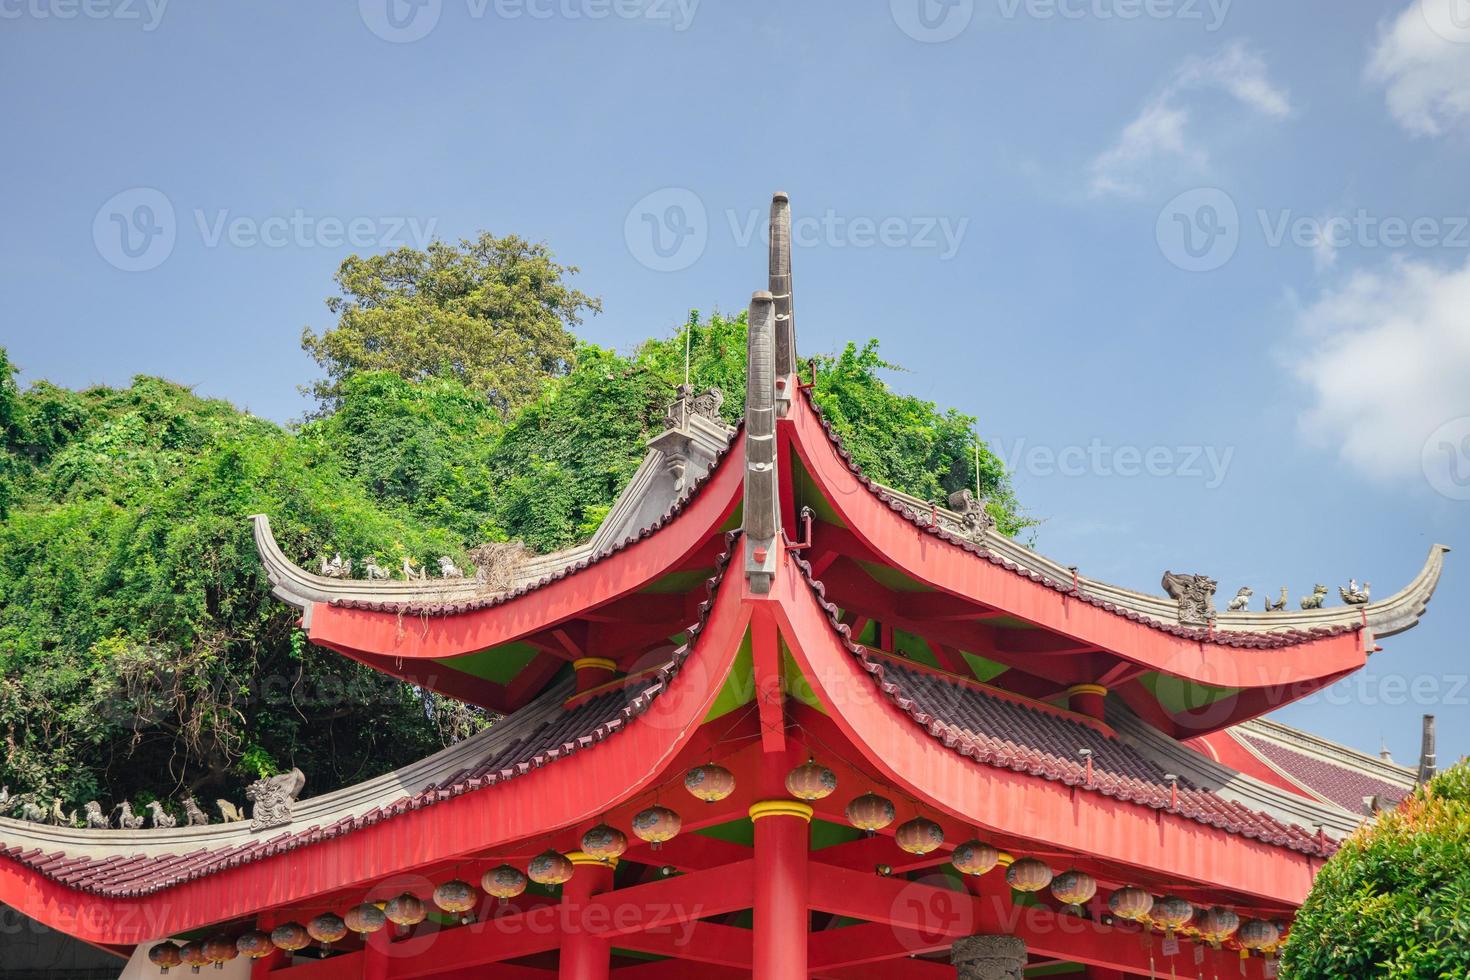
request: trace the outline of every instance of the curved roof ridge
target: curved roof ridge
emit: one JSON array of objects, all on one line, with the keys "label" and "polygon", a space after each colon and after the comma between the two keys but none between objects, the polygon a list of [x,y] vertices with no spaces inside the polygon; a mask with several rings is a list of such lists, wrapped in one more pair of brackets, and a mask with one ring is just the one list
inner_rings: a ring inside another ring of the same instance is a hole
[{"label": "curved roof ridge", "polygon": [[730,438],[707,471],[684,488],[657,519],[612,543],[595,550],[596,533],[591,541],[547,555],[533,557],[521,569],[512,588],[490,593],[475,579],[427,579],[421,581],[342,579],[314,574],[291,561],[280,548],[272,532],[268,515],[252,515],[256,546],[276,598],[302,609],[309,621],[312,604],[320,602],[344,608],[429,616],[444,616],[490,608],[592,567],[596,564],[659,531],[678,517],[710,483],[729,457],[743,427],[741,423],[730,429]]},{"label": "curved roof ridge", "polygon": [[[320,812],[315,822],[300,829],[279,828],[229,840],[221,846],[204,846],[201,837],[175,831],[89,831],[0,819],[0,855],[78,891],[111,897],[138,898],[213,873],[337,837],[428,806],[516,778],[600,743],[643,714],[679,673],[707,625],[730,562],[733,534],[728,534],[714,575],[706,581],[707,598],[700,604],[698,621],[688,627],[688,640],[672,653],[668,662],[631,687],[592,698],[566,711],[550,692],[505,720],[500,741],[485,737],[475,747],[494,750],[473,767],[460,765],[456,771],[437,770],[440,779],[361,812]],[[150,851],[141,842],[156,835],[162,841],[201,845],[188,850]],[[397,772],[413,769],[433,759],[459,761],[464,756],[453,746]],[[539,746],[527,738],[555,719],[549,730],[556,743]],[[566,725],[562,714],[581,714],[591,726]],[[351,787],[319,798],[325,800],[351,792]],[[127,838],[111,844],[105,837],[120,834]],[[394,777],[392,772],[369,783]],[[208,828],[192,828],[196,835]]]},{"label": "curved roof ridge", "polygon": [[1223,646],[1266,649],[1368,629],[1376,636],[1389,636],[1415,626],[1437,586],[1449,546],[1434,544],[1417,577],[1393,596],[1366,604],[1274,613],[1218,612],[1214,628],[1179,624],[1177,601],[1167,597],[1149,595],[1077,574],[1072,566],[1065,566],[998,533],[986,533],[980,543],[963,533],[962,515],[870,479],[854,459],[808,388],[800,389],[842,462],[874,496],[915,526],[959,548],[1055,590],[1131,620],[1192,640]]},{"label": "curved roof ridge", "polygon": [[[839,640],[890,701],[944,746],[979,763],[1024,772],[1090,792],[1095,792],[1155,810],[1171,810],[1179,816],[1242,836],[1317,857],[1331,856],[1337,843],[1318,833],[1181,781],[1178,805],[1173,805],[1169,790],[1146,777],[1163,776],[1149,768],[1131,772],[1115,772],[1096,761],[1098,745],[1084,743],[1087,738],[1105,740],[1112,745],[1128,747],[1127,741],[1077,722],[1016,704],[1016,710],[1025,710],[1067,726],[1069,736],[1089,731],[1083,745],[1094,750],[1095,768],[1090,782],[1084,762],[1014,742],[1010,736],[1002,741],[982,733],[973,733],[927,709],[905,685],[904,668],[873,656],[863,645],[855,642],[837,607],[826,599],[825,585],[813,576],[810,564],[795,554],[792,560]],[[976,688],[977,697],[987,696]]]},{"label": "curved roof ridge", "polygon": [[1330,758],[1391,782],[1402,782],[1409,788],[1417,783],[1417,769],[1405,766],[1330,740],[1316,734],[1292,727],[1271,719],[1256,718],[1228,730],[1233,734],[1237,732],[1286,742],[1299,749]]}]

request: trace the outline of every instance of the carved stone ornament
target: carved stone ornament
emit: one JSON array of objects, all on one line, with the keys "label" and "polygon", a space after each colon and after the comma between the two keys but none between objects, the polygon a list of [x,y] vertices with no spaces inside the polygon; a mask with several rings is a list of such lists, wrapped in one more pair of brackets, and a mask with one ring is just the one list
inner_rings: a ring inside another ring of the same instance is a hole
[{"label": "carved stone ornament", "polygon": [[951,963],[955,966],[958,980],[1022,980],[1028,952],[1022,939],[1006,935],[978,935],[961,939],[952,944]]},{"label": "carved stone ornament", "polygon": [[1178,601],[1179,619],[1181,625],[1208,626],[1215,618],[1214,594],[1218,585],[1217,581],[1204,575],[1178,574],[1166,571],[1161,579],[1165,593]]},{"label": "carved stone ornament", "polygon": [[666,411],[664,422],[668,429],[687,429],[687,421],[691,415],[698,415],[714,422],[723,424],[720,416],[720,412],[724,399],[723,392],[717,387],[710,387],[696,397],[692,384],[681,384],[676,387],[676,398]]},{"label": "carved stone ornament", "polygon": [[285,773],[257,780],[246,789],[246,796],[252,802],[251,813],[251,830],[256,831],[284,826],[292,821],[291,808],[304,787],[306,776],[297,768]]},{"label": "carved stone ornament", "polygon": [[962,532],[971,537],[978,539],[996,528],[997,524],[996,520],[987,510],[982,500],[977,499],[974,493],[967,488],[951,494],[948,498],[948,508],[960,515]]}]

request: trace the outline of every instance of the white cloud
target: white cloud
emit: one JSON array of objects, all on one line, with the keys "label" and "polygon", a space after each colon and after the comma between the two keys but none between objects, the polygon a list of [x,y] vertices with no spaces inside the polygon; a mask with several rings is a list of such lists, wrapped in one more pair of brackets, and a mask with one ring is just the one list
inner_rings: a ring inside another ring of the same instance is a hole
[{"label": "white cloud", "polygon": [[1335,445],[1341,458],[1370,476],[1386,479],[1419,475],[1425,441],[1445,422],[1470,413],[1470,260],[1457,268],[1445,269],[1397,258],[1381,271],[1355,273],[1340,286],[1326,291],[1299,314],[1291,368],[1312,394],[1312,402],[1299,419],[1303,432],[1316,444]]},{"label": "white cloud", "polygon": [[1133,196],[1142,193],[1151,179],[1167,174],[1202,173],[1208,168],[1208,152],[1188,132],[1198,108],[1189,104],[1190,95],[1214,90],[1226,93],[1249,110],[1271,118],[1284,118],[1292,111],[1286,94],[1270,82],[1264,60],[1237,41],[1209,58],[1191,57],[1175,69],[1164,89],[1146,103],[1137,116],[1125,126],[1112,146],[1096,156],[1089,167],[1089,187],[1094,195]]},{"label": "white cloud", "polygon": [[1456,11],[1456,5],[1463,6],[1464,0],[1415,0],[1382,32],[1367,68],[1368,79],[1384,87],[1386,102],[1391,115],[1404,128],[1415,135],[1438,136],[1454,126],[1470,122],[1470,25]]}]

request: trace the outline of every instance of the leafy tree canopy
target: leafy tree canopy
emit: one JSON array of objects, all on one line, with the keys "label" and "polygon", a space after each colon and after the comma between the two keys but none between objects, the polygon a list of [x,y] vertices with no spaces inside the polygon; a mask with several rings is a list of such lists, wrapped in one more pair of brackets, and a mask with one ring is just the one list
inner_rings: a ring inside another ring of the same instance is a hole
[{"label": "leafy tree canopy", "polygon": [[1337,980],[1341,978],[1425,980],[1470,976],[1470,763],[1463,763],[1441,774],[1394,811],[1385,814],[1353,835],[1320,872],[1283,948],[1282,975],[1287,980]]},{"label": "leafy tree canopy", "polygon": [[328,408],[339,405],[344,381],[356,371],[389,370],[411,380],[451,376],[505,414],[535,398],[543,378],[565,372],[576,340],[569,329],[580,323],[584,311],[600,312],[601,302],[567,286],[564,280],[579,270],[557,264],[547,246],[511,235],[500,239],[485,233],[455,245],[436,240],[422,251],[407,246],[370,257],[351,256],[334,276],[342,295],[327,300],[328,309],[339,318],[336,325],[320,334],[304,329],[301,346],[325,369],[327,377],[309,388]]},{"label": "leafy tree canopy", "polygon": [[[295,428],[284,428],[157,378],[137,377],[128,388],[70,391],[41,381],[20,392],[0,350],[0,484],[11,503],[0,532],[0,783],[75,807],[88,800],[239,797],[242,784],[260,775],[299,765],[314,795],[403,765],[489,722],[476,710],[416,690],[303,641],[294,610],[270,597],[246,518],[268,512],[283,548],[304,564],[333,553],[394,567],[450,554],[463,566],[469,547],[516,539],[543,553],[586,539],[633,475],[688,365],[693,384],[723,388],[727,420],[736,420],[744,400],[745,318],[691,314],[688,324],[625,355],[573,341],[565,327],[592,302],[563,288],[544,248],[485,237],[458,250],[441,246],[343,263],[339,326],[313,342],[361,344],[363,355],[328,356],[328,378],[318,390],[331,410]],[[931,500],[976,481],[974,419],[892,391],[879,376],[887,367],[873,343],[818,360],[817,396],[850,448],[875,478]],[[491,352],[446,370],[429,352],[456,346],[436,333],[440,328],[509,339],[504,364]],[[981,446],[978,478],[1003,529],[1025,528],[1001,464]]]}]

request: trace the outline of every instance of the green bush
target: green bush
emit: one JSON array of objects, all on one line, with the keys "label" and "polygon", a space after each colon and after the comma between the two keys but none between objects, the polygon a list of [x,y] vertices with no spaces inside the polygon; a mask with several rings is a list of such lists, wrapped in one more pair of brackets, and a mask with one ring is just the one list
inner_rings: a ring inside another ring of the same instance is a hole
[{"label": "green bush", "polygon": [[1387,978],[1394,980],[1441,980],[1470,977],[1470,763],[1462,763],[1437,777],[1403,804],[1354,834],[1322,869],[1283,949],[1282,976],[1288,980],[1327,980]]}]

